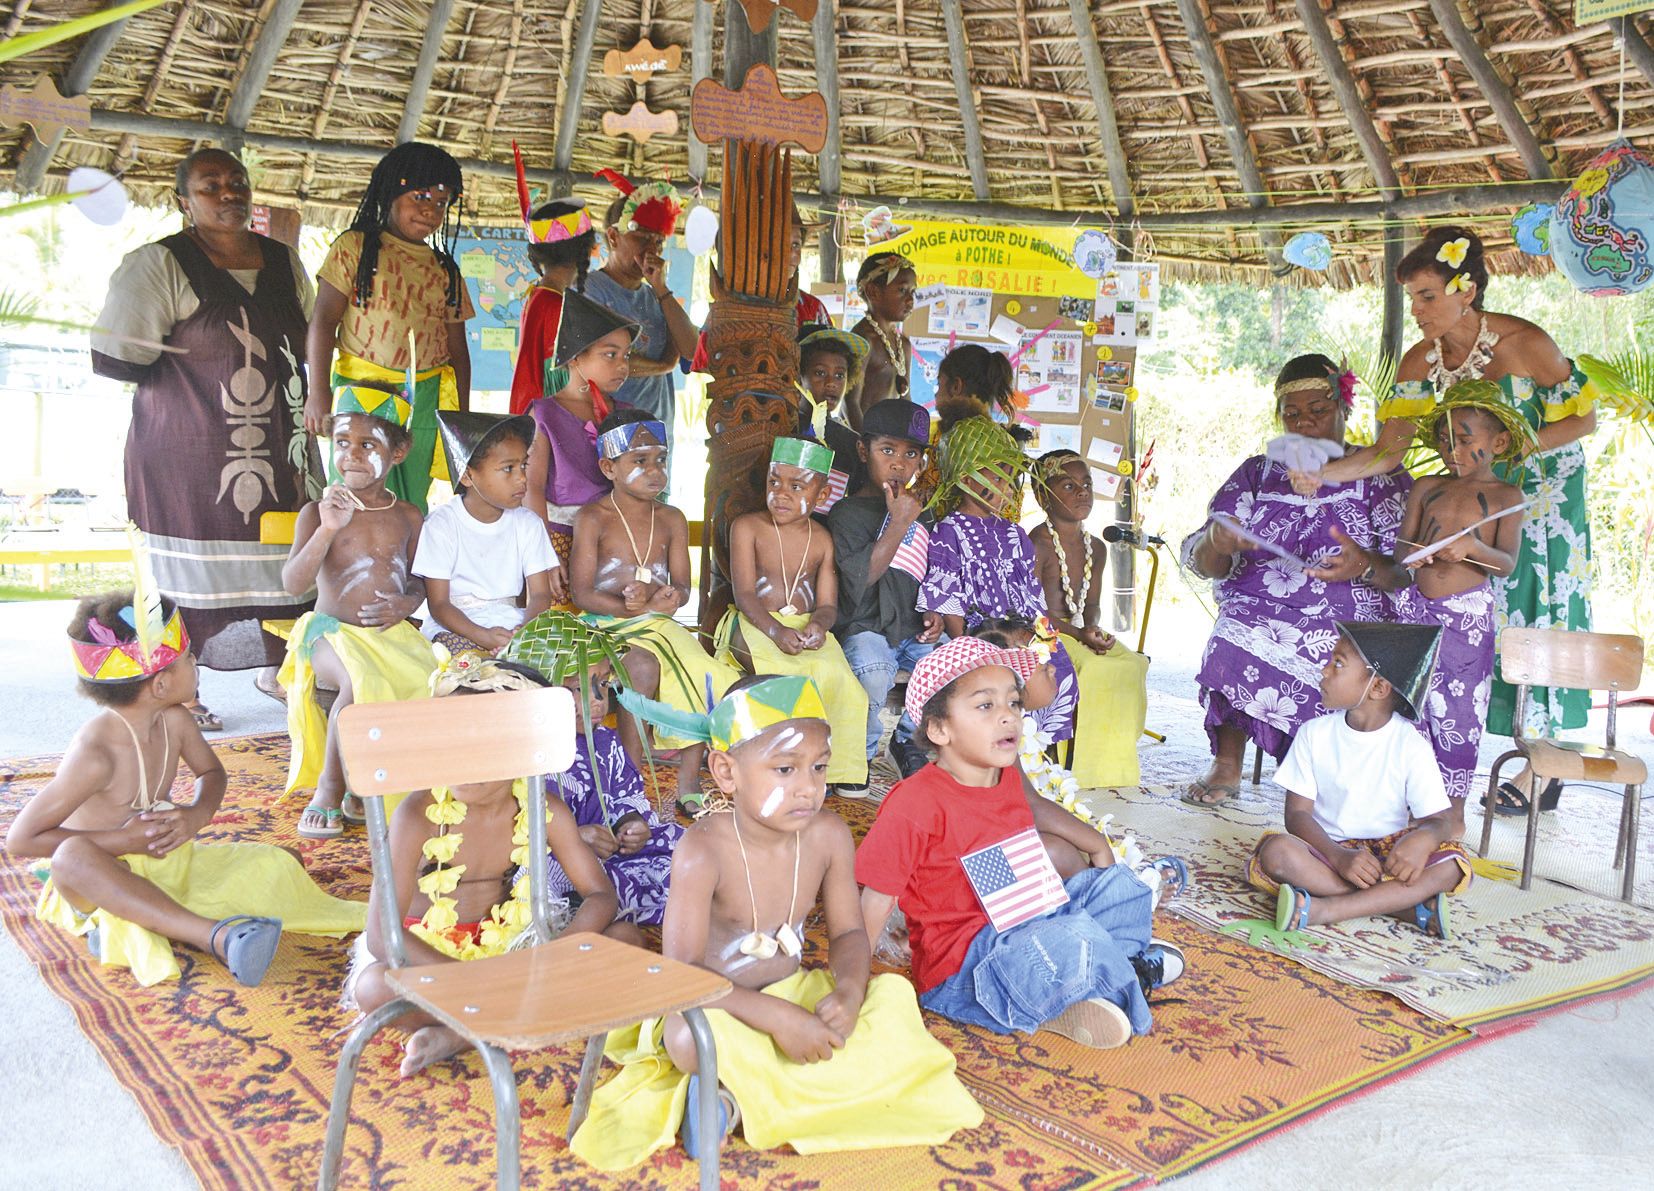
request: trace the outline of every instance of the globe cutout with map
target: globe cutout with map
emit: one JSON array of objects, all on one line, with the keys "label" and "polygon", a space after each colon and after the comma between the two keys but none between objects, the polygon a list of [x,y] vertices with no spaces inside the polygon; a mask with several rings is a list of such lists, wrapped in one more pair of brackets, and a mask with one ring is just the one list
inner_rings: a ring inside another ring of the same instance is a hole
[{"label": "globe cutout with map", "polygon": [[1625,141],[1619,141],[1592,160],[1558,201],[1551,217],[1549,244],[1552,259],[1576,288],[1588,295],[1602,297],[1636,294],[1654,282],[1654,259],[1650,259],[1654,235],[1654,161]]}]

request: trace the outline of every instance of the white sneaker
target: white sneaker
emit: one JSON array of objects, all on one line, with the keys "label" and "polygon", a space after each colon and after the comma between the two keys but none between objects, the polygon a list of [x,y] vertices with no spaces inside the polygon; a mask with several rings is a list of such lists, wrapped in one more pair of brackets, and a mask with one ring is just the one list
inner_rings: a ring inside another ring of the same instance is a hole
[{"label": "white sneaker", "polygon": [[1101,998],[1094,998],[1078,1002],[1070,1006],[1057,1017],[1045,1023],[1041,1028],[1071,1039],[1086,1047],[1111,1050],[1128,1042],[1132,1036],[1131,1024],[1125,1012],[1112,1002]]}]

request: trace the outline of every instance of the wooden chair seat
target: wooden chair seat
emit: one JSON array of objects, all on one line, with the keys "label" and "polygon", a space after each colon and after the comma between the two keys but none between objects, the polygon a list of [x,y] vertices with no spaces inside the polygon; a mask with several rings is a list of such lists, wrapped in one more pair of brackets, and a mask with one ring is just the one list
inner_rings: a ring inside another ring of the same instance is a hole
[{"label": "wooden chair seat", "polygon": [[1528,741],[1528,763],[1535,773],[1544,778],[1555,778],[1567,781],[1603,782],[1620,785],[1640,785],[1646,780],[1647,768],[1641,758],[1621,750],[1606,748],[1598,744],[1543,740]]},{"label": "wooden chair seat", "polygon": [[729,992],[732,983],[725,977],[602,936],[582,933],[487,959],[406,967],[386,971],[387,982],[402,995],[471,1041],[486,1043],[511,1052],[537,1049],[576,1039],[583,1040],[635,1022],[707,1004]]}]

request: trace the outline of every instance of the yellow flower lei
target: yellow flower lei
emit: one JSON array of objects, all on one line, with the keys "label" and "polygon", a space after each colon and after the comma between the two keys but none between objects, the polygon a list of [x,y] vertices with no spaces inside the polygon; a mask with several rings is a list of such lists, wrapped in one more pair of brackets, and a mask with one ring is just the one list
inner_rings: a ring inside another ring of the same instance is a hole
[{"label": "yellow flower lei", "polygon": [[446,788],[433,788],[426,818],[438,828],[438,834],[424,841],[421,855],[434,863],[431,871],[418,879],[417,887],[429,900],[429,907],[418,923],[409,928],[414,935],[441,953],[461,961],[503,954],[532,920],[530,881],[526,869],[528,850],[527,780],[518,778],[512,789],[519,808],[513,824],[511,862],[523,869],[514,882],[510,898],[493,906],[480,926],[480,941],[474,941],[468,932],[459,931],[454,893],[467,866],[450,866],[464,838],[456,829],[466,819],[467,807]]}]

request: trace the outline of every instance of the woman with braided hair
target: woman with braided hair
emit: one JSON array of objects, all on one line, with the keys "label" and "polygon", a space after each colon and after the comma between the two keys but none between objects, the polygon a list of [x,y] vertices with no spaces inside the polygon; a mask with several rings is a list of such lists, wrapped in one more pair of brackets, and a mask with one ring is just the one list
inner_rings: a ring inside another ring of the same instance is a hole
[{"label": "woman with braided hair", "polygon": [[442,457],[437,452],[436,410],[469,409],[470,361],[464,325],[474,312],[452,251],[462,189],[461,172],[455,158],[436,146],[410,141],[394,148],[375,167],[350,228],[335,240],[318,274],[318,293],[307,339],[309,394],[304,411],[305,429],[318,435],[331,408],[331,390],[339,384],[367,382],[369,386],[402,392],[410,363],[417,367],[408,428],[413,441],[406,459],[392,471],[389,488],[424,511],[431,478],[449,479]]}]

